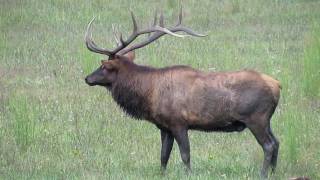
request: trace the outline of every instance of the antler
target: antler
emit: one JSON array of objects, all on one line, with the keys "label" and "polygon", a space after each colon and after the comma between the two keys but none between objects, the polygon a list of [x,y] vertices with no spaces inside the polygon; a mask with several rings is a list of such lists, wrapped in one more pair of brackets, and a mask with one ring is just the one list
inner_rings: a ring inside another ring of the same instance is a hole
[{"label": "antler", "polygon": [[[113,23],[112,25],[112,31],[113,29],[114,38],[118,46],[122,45],[121,44],[121,41],[118,39],[117,34],[118,33],[117,29],[114,25]],[[120,36],[122,36],[121,33]]]},{"label": "antler", "polygon": [[[156,25],[151,27],[147,29],[139,30],[133,12],[131,12],[132,19],[133,23],[133,31],[131,35],[129,36],[127,40],[123,40],[121,33],[120,35],[119,42],[117,38],[116,37],[117,44],[118,45],[114,50],[110,50],[98,47],[92,39],[92,24],[95,19],[95,18],[92,19],[88,25],[87,30],[85,36],[85,42],[87,47],[90,51],[102,54],[104,54],[110,57],[114,56],[118,52],[126,47],[132,42],[140,35],[155,32],[160,32],[164,34],[167,34],[178,37],[185,37],[182,35],[176,34],[163,27],[158,26]],[[115,37],[115,33],[115,29],[114,32]]]},{"label": "antler", "polygon": [[[149,36],[146,40],[132,46],[126,49],[124,49],[118,54],[122,54],[122,55],[133,50],[141,48],[147,45],[156,40],[162,36],[166,34],[165,33],[160,31],[158,31],[151,35],[149,35]],[[181,31],[184,32],[189,35],[199,37],[204,37],[208,35],[204,35],[194,32],[192,29],[182,26],[182,8],[181,6],[177,24],[173,27],[169,28],[166,29],[173,33]],[[161,12],[159,20],[159,25],[164,28],[164,22],[163,13]],[[157,13],[156,13],[154,18],[154,22],[153,25],[155,26],[157,22]]]},{"label": "antler", "polygon": [[[87,47],[90,51],[102,54],[108,55],[110,60],[116,53],[123,55],[131,51],[145,46],[156,40],[162,36],[167,34],[178,37],[185,37],[185,35],[181,35],[174,33],[180,31],[184,32],[189,35],[198,37],[202,37],[207,36],[195,32],[191,29],[181,25],[182,21],[182,8],[180,8],[179,18],[176,26],[169,28],[164,28],[164,20],[162,12],[161,12],[159,20],[159,25],[157,25],[157,11],[155,14],[154,21],[153,25],[149,28],[141,30],[139,30],[138,26],[132,11],[131,14],[133,25],[133,31],[131,35],[126,39],[128,40],[123,40],[121,32],[118,40],[117,33],[113,25],[113,32],[117,45],[117,47],[113,50],[104,49],[97,46],[92,39],[92,24],[95,19],[94,17],[88,25],[87,30],[85,36],[85,42]],[[124,49],[138,37],[138,36],[144,34],[149,34],[149,36],[146,40],[132,46],[126,49]]]}]

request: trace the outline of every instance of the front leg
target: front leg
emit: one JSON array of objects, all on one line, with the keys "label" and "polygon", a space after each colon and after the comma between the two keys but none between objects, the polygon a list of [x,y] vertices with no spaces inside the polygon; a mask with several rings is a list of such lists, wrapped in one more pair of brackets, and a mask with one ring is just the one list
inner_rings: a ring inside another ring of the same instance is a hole
[{"label": "front leg", "polygon": [[174,140],[173,135],[172,136],[171,132],[161,129],[161,140],[162,144],[161,151],[161,167],[163,173],[165,171],[172,148]]},{"label": "front leg", "polygon": [[178,144],[180,152],[181,157],[183,162],[186,166],[187,167],[187,171],[191,171],[190,160],[190,148],[188,136],[188,129],[184,127],[177,127],[172,130],[172,133]]}]

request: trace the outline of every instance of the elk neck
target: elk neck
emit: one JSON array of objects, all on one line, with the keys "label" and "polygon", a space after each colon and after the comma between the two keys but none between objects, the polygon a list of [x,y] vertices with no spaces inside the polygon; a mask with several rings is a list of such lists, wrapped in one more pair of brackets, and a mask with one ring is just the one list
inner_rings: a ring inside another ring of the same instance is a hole
[{"label": "elk neck", "polygon": [[117,76],[117,80],[113,84],[111,89],[112,97],[124,111],[131,116],[137,119],[149,119],[151,112],[151,99],[153,92],[153,77],[156,70],[153,68],[145,66],[141,66],[129,61],[123,61],[120,68]]}]

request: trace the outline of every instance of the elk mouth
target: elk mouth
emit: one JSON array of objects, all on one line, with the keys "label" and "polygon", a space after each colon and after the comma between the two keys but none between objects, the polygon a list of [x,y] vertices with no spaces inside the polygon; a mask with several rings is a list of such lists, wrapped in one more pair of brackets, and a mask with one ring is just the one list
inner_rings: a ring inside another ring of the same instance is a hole
[{"label": "elk mouth", "polygon": [[97,82],[93,80],[91,80],[91,78],[86,77],[85,80],[86,84],[88,84],[90,86],[94,86],[99,85],[100,86],[104,86],[108,88],[111,88],[112,87],[112,83],[103,83]]},{"label": "elk mouth", "polygon": [[89,86],[95,86],[97,84],[95,83],[94,82],[90,80],[91,79],[87,77],[86,76],[85,81]]}]

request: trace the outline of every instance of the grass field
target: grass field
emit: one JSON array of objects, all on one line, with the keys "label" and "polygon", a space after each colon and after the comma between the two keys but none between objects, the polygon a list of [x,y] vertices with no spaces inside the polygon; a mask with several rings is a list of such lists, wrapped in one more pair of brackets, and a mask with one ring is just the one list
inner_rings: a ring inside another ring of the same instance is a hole
[{"label": "grass field", "polygon": [[[150,23],[154,12],[157,7],[163,8],[167,24],[175,23],[181,2],[169,0],[161,1],[97,0],[92,1],[42,0],[0,0],[0,179],[186,179],[258,179],[263,157],[262,150],[248,129],[241,133],[207,133],[190,131],[192,175],[185,175],[177,146],[175,145],[170,159],[167,173],[164,177],[160,173],[160,132],[155,126],[144,121],[133,120],[121,111],[104,88],[86,86],[84,80],[85,76],[99,66],[100,60],[105,57],[89,52],[84,45],[84,34],[87,24],[93,16],[97,17],[94,26],[94,37],[100,46],[110,47],[114,45],[111,24],[118,24],[123,32],[131,32],[131,22],[129,10],[134,11],[141,25]],[[313,179],[320,179],[320,10],[320,1],[312,0],[277,0],[263,1],[257,0],[195,1],[183,1],[184,23],[200,32],[209,33],[207,38],[188,38],[180,39],[167,36],[147,47],[136,52],[137,63],[159,67],[180,64],[188,65],[206,71],[238,70],[248,68],[260,71],[279,79],[282,85],[281,100],[272,121],[274,132],[280,141],[280,148],[277,171],[271,179],[285,179],[296,176],[307,176]]]}]

